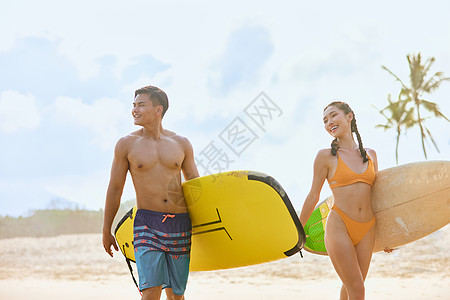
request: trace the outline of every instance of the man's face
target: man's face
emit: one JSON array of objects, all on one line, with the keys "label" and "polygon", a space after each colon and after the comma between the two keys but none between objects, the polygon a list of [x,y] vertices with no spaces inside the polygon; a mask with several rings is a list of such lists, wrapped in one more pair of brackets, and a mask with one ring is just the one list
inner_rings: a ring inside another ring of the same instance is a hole
[{"label": "man's face", "polygon": [[162,106],[158,105],[154,106],[148,94],[138,94],[135,98],[133,102],[133,106],[132,113],[134,120],[134,124],[143,126],[144,125],[155,121],[157,116],[161,114],[162,110]]}]

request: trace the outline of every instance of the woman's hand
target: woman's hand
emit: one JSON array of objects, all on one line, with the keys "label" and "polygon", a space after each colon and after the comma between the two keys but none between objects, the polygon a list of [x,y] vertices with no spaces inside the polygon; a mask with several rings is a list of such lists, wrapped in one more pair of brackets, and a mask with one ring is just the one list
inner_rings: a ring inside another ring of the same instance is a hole
[{"label": "woman's hand", "polygon": [[386,247],[383,251],[387,253],[390,253],[394,251],[396,249],[393,249]]}]

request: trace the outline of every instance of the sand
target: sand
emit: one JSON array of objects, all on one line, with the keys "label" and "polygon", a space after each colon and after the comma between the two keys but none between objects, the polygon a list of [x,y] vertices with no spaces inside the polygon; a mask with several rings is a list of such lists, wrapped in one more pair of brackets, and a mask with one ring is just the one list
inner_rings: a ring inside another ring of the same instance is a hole
[{"label": "sand", "polygon": [[[112,259],[103,251],[100,234],[84,234],[42,238],[17,238],[0,240],[0,300],[45,299],[140,299],[139,293],[134,285],[121,253],[116,253]],[[235,269],[209,272],[191,272],[185,299],[205,300],[210,299],[218,300],[261,299],[338,299],[340,282],[328,258],[304,252],[304,259],[298,255],[275,262]],[[366,299],[450,299],[450,229],[449,225],[425,238],[399,248],[391,254],[375,253],[366,284]]]}]

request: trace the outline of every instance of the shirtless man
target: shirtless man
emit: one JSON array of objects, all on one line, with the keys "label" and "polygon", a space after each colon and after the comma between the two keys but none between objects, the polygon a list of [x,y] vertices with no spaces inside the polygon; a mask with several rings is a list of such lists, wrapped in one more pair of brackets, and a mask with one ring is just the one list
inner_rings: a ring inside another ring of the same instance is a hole
[{"label": "shirtless man", "polygon": [[181,170],[186,180],[199,177],[193,154],[193,149],[188,139],[162,128],[161,121],[168,107],[168,100],[165,92],[155,86],[147,86],[135,91],[132,114],[134,118],[134,124],[142,128],[120,139],[116,144],[109,185],[106,198],[103,229],[103,245],[106,252],[112,257],[113,253],[111,246],[118,251],[115,239],[111,232],[112,223],[120,205],[120,201],[128,170],[131,175],[136,193],[137,211],[134,224],[134,239],[135,255],[139,278],[139,288],[142,292],[142,300],[159,299],[164,287],[168,299],[184,299],[184,293],[189,273],[191,225],[181,185]]}]

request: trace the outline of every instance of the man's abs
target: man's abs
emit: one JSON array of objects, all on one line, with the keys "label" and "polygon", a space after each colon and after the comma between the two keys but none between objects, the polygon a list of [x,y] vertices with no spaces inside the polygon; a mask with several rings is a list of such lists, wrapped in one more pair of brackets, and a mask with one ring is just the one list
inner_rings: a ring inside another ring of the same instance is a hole
[{"label": "man's abs", "polygon": [[136,194],[137,208],[162,212],[181,213],[187,212],[186,205],[181,185],[181,174],[169,175],[173,172],[166,172],[165,174],[161,174],[158,176],[150,176],[150,174],[143,176],[145,174],[132,174]]}]

